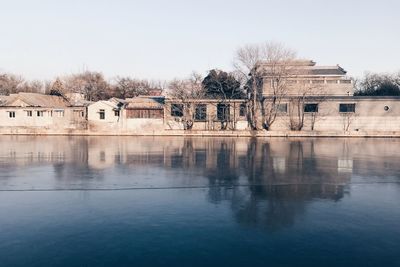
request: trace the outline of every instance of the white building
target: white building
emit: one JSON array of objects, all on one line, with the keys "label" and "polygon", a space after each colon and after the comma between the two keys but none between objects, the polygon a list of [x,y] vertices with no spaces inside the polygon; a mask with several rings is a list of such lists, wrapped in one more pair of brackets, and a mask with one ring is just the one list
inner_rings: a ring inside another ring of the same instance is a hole
[{"label": "white building", "polygon": [[60,132],[64,132],[70,130],[86,130],[86,107],[82,106],[77,107],[73,106],[65,99],[59,96],[55,96],[32,93],[19,93],[0,97],[0,128],[2,133],[35,133],[39,134],[51,131],[55,133]]}]

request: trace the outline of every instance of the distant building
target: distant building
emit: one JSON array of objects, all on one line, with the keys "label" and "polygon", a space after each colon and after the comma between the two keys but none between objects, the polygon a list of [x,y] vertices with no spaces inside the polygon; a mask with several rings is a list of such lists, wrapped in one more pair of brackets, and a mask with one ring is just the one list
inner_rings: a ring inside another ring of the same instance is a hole
[{"label": "distant building", "polygon": [[[246,130],[248,126],[246,114],[246,100],[242,99],[227,100],[209,99],[189,99],[184,101],[177,99],[167,99],[165,105],[165,125],[167,130],[181,130],[187,127],[195,131],[212,131],[225,129],[226,130]],[[185,120],[189,119],[190,125],[184,125]],[[190,108],[191,115],[188,115],[188,104]]]},{"label": "distant building", "polygon": [[106,100],[98,101],[93,103],[88,106],[88,126],[89,130],[94,131],[99,131],[100,134],[103,131],[117,131],[122,128],[122,124],[123,122],[121,116],[121,110],[125,104],[126,101],[115,98],[111,98],[110,100]]},{"label": "distant building", "polygon": [[130,132],[139,134],[154,131],[158,131],[163,130],[164,120],[164,97],[142,96],[141,97],[129,98],[124,100],[116,98],[112,98],[106,101],[98,101],[88,106],[88,123],[90,131],[95,132],[111,133]]},{"label": "distant building", "polygon": [[6,131],[18,132],[18,130],[24,130],[29,129],[33,132],[41,133],[41,130],[47,130],[51,129],[55,131],[76,130],[82,130],[86,129],[86,107],[73,107],[68,101],[61,97],[34,93],[20,93],[0,97],[0,128],[6,128]]},{"label": "distant building", "polygon": [[344,69],[338,65],[334,66],[318,66],[314,61],[308,60],[297,60],[280,66],[279,64],[261,63],[260,66],[264,72],[263,79],[263,89],[262,94],[265,96],[269,96],[273,95],[273,77],[276,77],[276,74],[280,72],[284,75],[287,90],[286,94],[290,96],[302,94],[307,89],[311,91],[315,94],[321,94],[327,96],[351,96],[354,94],[354,90],[352,80],[347,77]]}]

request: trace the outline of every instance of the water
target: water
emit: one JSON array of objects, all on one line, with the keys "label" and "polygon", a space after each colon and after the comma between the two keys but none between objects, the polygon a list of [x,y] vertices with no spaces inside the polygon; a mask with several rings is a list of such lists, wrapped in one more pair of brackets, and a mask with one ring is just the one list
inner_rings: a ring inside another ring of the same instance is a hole
[{"label": "water", "polygon": [[400,266],[400,139],[288,139],[119,137],[20,137],[2,136],[0,142],[0,266],[293,266]]}]

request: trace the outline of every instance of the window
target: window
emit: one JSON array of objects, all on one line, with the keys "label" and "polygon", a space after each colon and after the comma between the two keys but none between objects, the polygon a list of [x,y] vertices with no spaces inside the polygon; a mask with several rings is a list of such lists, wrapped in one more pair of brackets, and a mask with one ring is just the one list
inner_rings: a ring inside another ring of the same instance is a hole
[{"label": "window", "polygon": [[220,121],[224,121],[229,120],[230,116],[230,105],[226,104],[218,104],[217,107],[217,119]]},{"label": "window", "polygon": [[84,117],[84,111],[80,110],[73,110],[73,114],[74,118]]},{"label": "window", "polygon": [[195,110],[195,120],[198,121],[205,121],[207,118],[207,105],[205,104],[197,104]]},{"label": "window", "polygon": [[246,116],[246,105],[247,104],[243,103],[241,104],[240,105],[239,116],[244,117]]},{"label": "window", "polygon": [[29,111],[25,111],[27,112],[27,116],[30,117],[32,117],[33,113],[30,109]]},{"label": "window", "polygon": [[285,104],[278,104],[277,107],[277,111],[280,113],[287,113],[288,106],[285,102]]},{"label": "window", "polygon": [[115,116],[119,117],[120,115],[120,110],[114,110],[114,116]]},{"label": "window", "polygon": [[55,110],[54,113],[55,111],[55,116],[58,117],[64,117],[64,110]]},{"label": "window", "polygon": [[314,113],[318,112],[318,104],[304,104],[304,112],[307,113]]},{"label": "window", "polygon": [[44,111],[37,111],[37,117],[43,117],[44,115]]},{"label": "window", "polygon": [[337,84],[338,82],[338,80],[327,80],[327,83],[330,84]]},{"label": "window", "polygon": [[105,110],[104,109],[100,109],[99,112],[99,116],[100,120],[105,120]]},{"label": "window", "polygon": [[182,117],[183,115],[183,104],[171,104],[171,116],[176,117]]},{"label": "window", "polygon": [[353,103],[351,104],[339,104],[339,112],[342,113],[354,113],[355,111],[355,104]]},{"label": "window", "polygon": [[16,116],[15,111],[10,111],[8,112],[9,114],[9,118],[15,118],[15,114]]},{"label": "window", "polygon": [[340,80],[340,83],[343,84],[351,84],[352,81],[350,80]]},{"label": "window", "polygon": [[126,115],[128,119],[133,119],[150,118],[159,119],[163,118],[163,109],[127,109],[126,111]]}]

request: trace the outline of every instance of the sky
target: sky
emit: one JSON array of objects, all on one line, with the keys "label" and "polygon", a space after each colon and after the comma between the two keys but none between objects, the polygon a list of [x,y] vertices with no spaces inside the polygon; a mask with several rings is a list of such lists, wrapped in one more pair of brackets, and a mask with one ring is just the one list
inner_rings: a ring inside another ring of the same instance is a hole
[{"label": "sky", "polygon": [[108,0],[0,0],[0,71],[20,74],[29,79],[49,79],[86,70],[100,71],[109,79],[118,75],[139,78],[166,80],[187,77],[193,70],[205,74],[208,70],[216,68],[228,71],[233,69],[232,64],[236,50],[244,45],[269,41],[280,42],[297,51],[299,57],[313,60],[322,65],[341,65],[352,76],[361,76],[366,72],[400,72],[400,0],[363,1],[355,0],[241,0],[204,0],[200,1],[182,0]]}]

